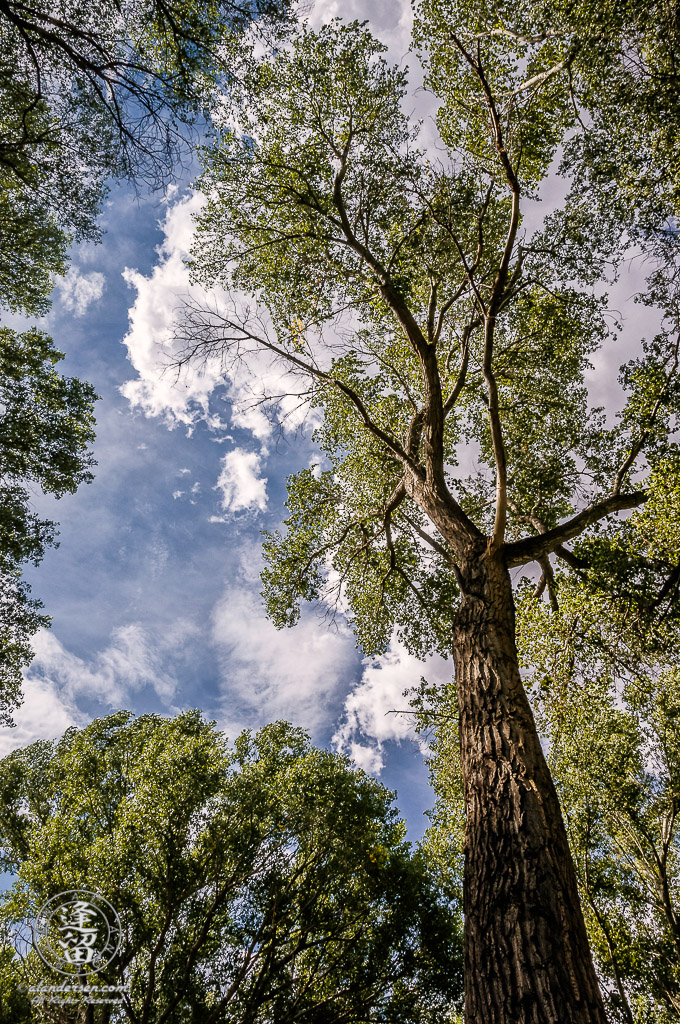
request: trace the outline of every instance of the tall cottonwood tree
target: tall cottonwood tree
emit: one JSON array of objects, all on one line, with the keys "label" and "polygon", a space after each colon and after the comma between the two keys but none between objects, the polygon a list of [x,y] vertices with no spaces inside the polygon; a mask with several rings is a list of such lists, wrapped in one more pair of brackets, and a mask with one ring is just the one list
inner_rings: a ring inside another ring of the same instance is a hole
[{"label": "tall cottonwood tree", "polygon": [[[608,593],[598,593],[586,582],[557,568],[554,585],[559,595],[558,605],[537,597],[535,583],[525,579],[516,592],[518,649],[539,730],[548,743],[548,763],[559,794],[589,937],[610,1024],[638,1024],[643,1021],[666,1024],[677,1020],[680,1003],[680,787],[680,679],[676,631],[660,623],[661,644],[650,643],[633,617],[615,612]],[[418,729],[426,734],[431,752],[427,762],[436,799],[423,851],[454,888],[461,875],[464,846],[464,789],[458,749],[458,721],[455,685],[436,687],[424,683],[412,693]],[[632,517],[633,529],[643,528],[650,502]]]},{"label": "tall cottonwood tree", "polygon": [[[523,226],[524,203],[535,196],[561,140],[579,115],[573,92],[558,72],[553,33],[529,22],[506,31],[492,12],[447,6],[439,68],[452,98],[441,111],[446,154],[429,157],[416,148],[418,130],[401,111],[406,75],[380,59],[382,48],[362,26],[333,23],[316,34],[304,28],[288,49],[250,69],[229,119],[209,152],[201,185],[207,195],[191,265],[196,279],[254,295],[263,308],[188,307],[180,332],[187,360],[220,352],[228,366],[265,349],[293,379],[289,387],[323,412],[315,437],[331,468],[302,471],[289,480],[287,532],[267,536],[264,581],[269,614],[278,626],[295,624],[301,600],[343,598],[364,650],[383,651],[395,629],[413,652],[454,653],[466,819],[464,884],[466,1021],[474,1022],[601,1022],[605,1020],[560,807],[519,673],[511,569],[535,564],[542,576],[538,589],[557,601],[552,555],[573,572],[598,575],[639,619],[668,618],[680,570],[672,547],[654,552],[642,539],[624,552],[621,512],[641,507],[654,487],[634,474],[663,460],[678,466],[671,426],[678,407],[678,339],[669,324],[621,371],[626,403],[614,428],[589,403],[585,380],[590,354],[612,337],[600,286],[634,237],[631,218],[615,204],[603,205],[596,217],[586,188],[531,232]],[[672,293],[655,294],[673,311]]]},{"label": "tall cottonwood tree", "polygon": [[[677,636],[668,637],[668,624],[660,623],[663,648],[640,636],[637,621],[607,606],[606,594],[594,592],[573,574],[569,578],[558,570],[559,610],[534,600],[531,587],[525,584],[518,599],[518,644],[521,660],[529,670],[524,683],[530,687],[541,733],[549,738],[549,763],[560,795],[592,947],[600,973],[606,978],[611,1019],[631,1024],[639,1020],[674,1021],[680,1011],[680,734],[680,683]],[[653,498],[631,517],[633,530],[644,529]]]}]

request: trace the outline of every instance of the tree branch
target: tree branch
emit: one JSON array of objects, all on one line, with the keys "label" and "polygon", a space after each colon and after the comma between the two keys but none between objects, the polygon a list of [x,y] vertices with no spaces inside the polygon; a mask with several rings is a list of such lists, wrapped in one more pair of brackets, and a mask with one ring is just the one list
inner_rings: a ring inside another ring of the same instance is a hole
[{"label": "tree branch", "polygon": [[580,534],[589,526],[616,512],[638,507],[648,499],[645,492],[639,491],[628,495],[611,496],[582,511],[566,522],[538,536],[526,538],[504,545],[505,560],[509,568],[521,565],[539,559]]},{"label": "tree branch", "polygon": [[483,69],[479,52],[476,59],[469,54],[454,35],[453,41],[479,79],[490,116],[494,146],[505,175],[512,198],[511,214],[504,250],[498,267],[485,317],[483,371],[488,391],[488,412],[496,470],[496,512],[491,547],[498,551],[504,540],[507,518],[507,462],[499,409],[498,387],[492,370],[495,322],[505,295],[508,272],[519,224],[520,206],[520,185],[506,150],[500,119],[492,91]]},{"label": "tree branch", "polygon": [[437,541],[428,534],[409,516],[402,510],[400,513],[401,517],[409,524],[416,534],[427,543],[449,563],[453,561],[451,554]]},{"label": "tree branch", "polygon": [[481,323],[481,319],[479,318],[470,322],[464,329],[461,344],[461,361],[459,371],[453,388],[449,396],[444,403],[443,411],[445,418],[454,406],[464,386],[469,363],[469,340],[473,329]]},{"label": "tree branch", "polygon": [[573,60],[573,54],[569,57],[564,59],[545,71],[537,74],[530,78],[514,89],[502,94],[504,97],[521,95],[520,94],[533,87],[541,84],[568,67],[570,62]]},{"label": "tree branch", "polygon": [[[671,379],[677,371],[680,359],[679,349],[680,345],[680,338],[677,339],[672,354],[673,362],[665,384],[657,398],[650,414],[647,429],[642,432],[638,440],[634,442],[628,455],[618,470],[612,490],[613,496],[618,494],[626,476],[644,445],[645,441],[650,433],[668,390]],[[670,355],[664,362],[664,370],[671,359]]]},{"label": "tree branch", "polygon": [[[184,308],[185,316],[183,326],[187,334],[187,340],[191,342],[191,330],[198,328],[206,337],[193,343],[193,347],[187,349],[175,365],[181,367],[194,357],[201,349],[222,351],[226,347],[248,340],[267,350],[313,379],[329,384],[341,391],[354,405],[365,427],[389,449],[404,465],[408,465],[419,476],[423,471],[407,453],[398,441],[374,422],[360,396],[344,382],[273,342],[264,334],[255,334],[246,324],[229,318],[213,310],[207,310],[187,304]],[[222,345],[215,336],[215,330],[236,332],[236,337],[227,337]],[[217,318],[217,325],[207,317]]]}]

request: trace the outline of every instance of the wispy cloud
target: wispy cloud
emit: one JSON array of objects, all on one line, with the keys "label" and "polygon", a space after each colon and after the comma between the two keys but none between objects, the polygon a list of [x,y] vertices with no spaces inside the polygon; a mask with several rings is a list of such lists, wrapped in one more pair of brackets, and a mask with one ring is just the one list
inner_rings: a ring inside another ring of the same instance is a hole
[{"label": "wispy cloud", "polygon": [[88,719],[79,706],[81,699],[98,701],[108,709],[129,705],[134,695],[149,686],[165,706],[169,708],[178,688],[178,681],[167,667],[168,655],[179,650],[196,628],[190,622],[181,620],[172,624],[163,638],[155,638],[138,623],[132,623],[114,630],[107,645],[87,659],[82,658],[67,649],[51,631],[42,630],[33,638],[34,660],[25,674],[23,703],[14,716],[17,728],[0,730],[0,755],[39,739],[55,738],[71,725],[83,726]]},{"label": "wispy cloud", "polygon": [[154,640],[143,626],[136,622],[114,629],[108,645],[88,660],[79,657],[68,650],[51,631],[40,631],[34,640],[35,658],[29,670],[31,676],[39,675],[53,680],[72,698],[82,695],[98,699],[112,707],[121,706],[130,693],[150,686],[163,701],[171,700],[177,688],[177,680],[168,673],[164,664],[162,644]]}]

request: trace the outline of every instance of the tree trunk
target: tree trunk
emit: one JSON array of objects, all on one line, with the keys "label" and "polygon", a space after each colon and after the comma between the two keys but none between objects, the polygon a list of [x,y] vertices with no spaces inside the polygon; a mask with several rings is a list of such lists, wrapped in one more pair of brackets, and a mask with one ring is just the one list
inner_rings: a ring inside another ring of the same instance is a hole
[{"label": "tree trunk", "polygon": [[466,837],[464,887],[465,941],[465,1019],[468,1024],[606,1024],[606,1017],[593,964],[577,891],[577,884],[557,795],[542,751],[534,720],[520,677],[515,642],[514,604],[509,573],[501,557],[480,549],[462,568],[463,600],[455,622],[454,657],[460,713],[460,733],[466,809]]}]

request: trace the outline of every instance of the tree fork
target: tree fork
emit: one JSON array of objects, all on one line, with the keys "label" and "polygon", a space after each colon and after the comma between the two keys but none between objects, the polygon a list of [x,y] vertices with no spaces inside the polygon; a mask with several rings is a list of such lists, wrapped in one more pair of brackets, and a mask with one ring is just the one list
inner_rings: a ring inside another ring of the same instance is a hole
[{"label": "tree fork", "polygon": [[459,705],[460,737],[466,812],[464,891],[465,937],[465,1024],[606,1024],[606,1016],[595,973],[577,890],[577,883],[557,794],[546,763],[531,710],[520,676],[515,641],[514,606],[510,577],[502,556],[480,548],[461,567],[461,578],[465,588],[454,626],[454,659]]}]

